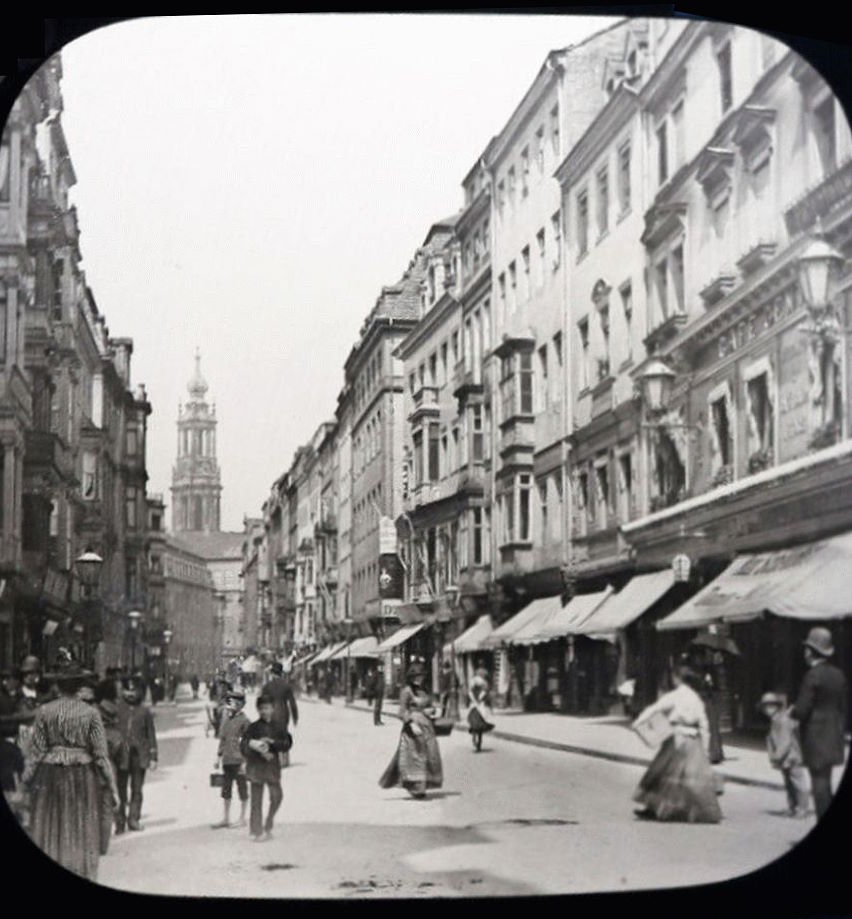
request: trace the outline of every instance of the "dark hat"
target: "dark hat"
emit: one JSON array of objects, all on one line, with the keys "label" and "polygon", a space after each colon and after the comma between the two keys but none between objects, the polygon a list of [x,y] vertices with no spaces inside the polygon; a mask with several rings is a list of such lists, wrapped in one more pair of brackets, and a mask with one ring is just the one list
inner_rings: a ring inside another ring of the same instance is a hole
[{"label": "dark hat", "polygon": [[407,677],[424,677],[426,674],[426,669],[423,663],[416,661],[411,663],[407,669]]},{"label": "dark hat", "polygon": [[783,708],[786,704],[786,698],[780,694],[772,692],[767,692],[762,695],[759,703],[758,708],[761,709],[771,706],[777,706]]},{"label": "dark hat", "polygon": [[829,629],[822,627],[813,627],[809,632],[807,637],[803,644],[822,657],[830,657],[834,654],[834,650],[832,636]]},{"label": "dark hat", "polygon": [[280,661],[276,661],[272,663],[271,668],[272,672],[277,675],[283,675],[283,665]]},{"label": "dark hat", "polygon": [[234,687],[226,692],[226,699],[234,698],[244,702],[246,698],[245,691],[240,687]]},{"label": "dark hat", "polygon": [[33,655],[29,655],[24,658],[19,671],[23,674],[30,672],[39,672],[41,669],[41,665],[39,659]]}]

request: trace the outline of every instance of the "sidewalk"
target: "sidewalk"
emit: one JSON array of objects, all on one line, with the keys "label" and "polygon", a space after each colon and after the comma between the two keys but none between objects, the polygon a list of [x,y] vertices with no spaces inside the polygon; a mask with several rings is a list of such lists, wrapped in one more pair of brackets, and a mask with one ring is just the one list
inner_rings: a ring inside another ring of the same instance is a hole
[{"label": "sidewalk", "polygon": [[[647,747],[629,727],[629,721],[621,716],[581,717],[548,713],[530,713],[507,711],[495,711],[497,726],[490,735],[509,741],[645,767],[651,762],[656,752]],[[726,760],[712,768],[728,782],[783,791],[783,783],[779,772],[770,766],[766,752],[728,743],[723,736]],[[342,698],[335,698],[332,704],[370,713],[373,709],[362,702],[346,703]],[[395,702],[386,703],[385,714],[397,717]],[[322,703],[315,697],[302,695],[297,698],[299,702]],[[467,731],[467,722],[459,721],[456,726],[457,730]]]}]

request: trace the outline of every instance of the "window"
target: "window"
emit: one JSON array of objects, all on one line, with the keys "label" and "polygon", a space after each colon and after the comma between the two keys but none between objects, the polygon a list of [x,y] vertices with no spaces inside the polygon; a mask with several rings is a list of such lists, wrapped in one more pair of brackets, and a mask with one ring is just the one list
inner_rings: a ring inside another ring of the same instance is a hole
[{"label": "window", "polygon": [[137,430],[134,428],[128,428],[126,432],[126,452],[128,456],[134,456],[137,454],[138,444]]},{"label": "window", "polygon": [[82,459],[82,480],[81,487],[83,499],[87,501],[98,500],[99,494],[97,468],[97,456],[94,452],[83,452]]},{"label": "window", "polygon": [[423,470],[423,435],[422,431],[415,431],[412,438],[414,458],[414,477],[415,487],[424,481]]},{"label": "window", "polygon": [[545,277],[545,258],[546,254],[545,237],[545,231],[542,227],[536,234],[537,251],[538,255],[536,277],[536,286],[539,288],[543,286]]},{"label": "window", "polygon": [[668,296],[668,277],[667,262],[665,258],[656,265],[654,275],[656,295],[660,318],[663,320],[667,319],[669,315]]},{"label": "window", "polygon": [[483,427],[482,405],[473,405],[471,408],[472,433],[471,448],[471,457],[474,462],[478,462],[482,461],[484,452],[483,447],[484,436]]},{"label": "window", "polygon": [[530,351],[521,353],[518,357],[519,363],[519,371],[520,383],[519,387],[520,401],[520,412],[523,414],[531,414],[533,411],[533,378],[532,355]]},{"label": "window", "polygon": [[577,245],[579,257],[585,255],[588,249],[588,192],[582,191],[577,196]]},{"label": "window", "polygon": [[443,386],[447,384],[448,380],[448,346],[446,342],[441,344],[440,355],[440,371],[439,385]]},{"label": "window", "polygon": [[630,282],[626,282],[619,290],[622,306],[625,328],[626,350],[626,360],[632,360],[633,352],[633,342],[632,321],[633,315],[632,292],[632,286]]},{"label": "window", "polygon": [[440,463],[441,479],[450,473],[449,460],[449,439],[447,434],[442,434],[440,443],[441,449]]},{"label": "window", "polygon": [[513,260],[509,265],[508,268],[510,291],[510,308],[514,310],[517,300],[517,279],[516,264]]},{"label": "window", "polygon": [[5,282],[0,281],[0,363],[5,362],[7,337],[8,307],[8,297],[7,288]]},{"label": "window", "polygon": [[625,522],[631,519],[633,511],[633,491],[632,468],[632,457],[630,453],[624,453],[619,458],[619,516],[621,521]]},{"label": "window", "polygon": [[598,233],[599,237],[603,236],[608,230],[609,198],[608,173],[608,169],[605,167],[598,172],[596,177],[597,185],[597,217]]},{"label": "window", "polygon": [[529,192],[529,176],[530,172],[529,153],[529,148],[525,147],[521,153],[521,187],[522,197],[527,197]]},{"label": "window", "polygon": [[684,291],[684,265],[683,246],[679,245],[672,250],[669,257],[669,261],[672,278],[672,285],[676,303],[675,304],[676,308],[679,313],[683,313],[685,308]]},{"label": "window", "polygon": [[662,184],[668,179],[668,173],[667,123],[663,121],[656,130],[657,146],[658,180],[658,184]]},{"label": "window", "polygon": [[501,273],[498,278],[498,290],[500,306],[503,313],[505,314],[506,300],[506,278],[505,273]]},{"label": "window", "polygon": [[439,428],[438,424],[429,424],[429,482],[436,482],[440,479],[439,456]]},{"label": "window", "polygon": [[10,147],[8,143],[2,143],[0,146],[0,201],[7,202],[10,200]]},{"label": "window", "polygon": [[545,159],[544,150],[544,128],[542,125],[537,131],[535,137],[535,156],[539,174],[542,174],[544,170]]},{"label": "window", "polygon": [[549,532],[548,507],[548,496],[547,479],[538,483],[539,508],[540,512],[540,542],[543,543],[548,540]]},{"label": "window", "polygon": [[503,494],[502,499],[502,509],[504,536],[504,542],[509,543],[514,540],[515,520],[515,496],[513,490]]},{"label": "window", "polygon": [[505,205],[506,193],[505,180],[500,180],[497,185],[497,204],[500,214],[502,215]]},{"label": "window", "polygon": [[470,516],[473,541],[473,552],[472,556],[474,565],[479,565],[483,564],[484,553],[483,550],[483,509],[480,507],[470,509]]},{"label": "window", "polygon": [[463,513],[460,518],[459,523],[459,540],[458,544],[459,548],[458,558],[460,569],[466,569],[469,564],[468,535],[468,513]]},{"label": "window", "polygon": [[576,496],[581,527],[584,528],[588,518],[588,513],[590,509],[589,505],[588,474],[584,471],[577,474],[577,492]]},{"label": "window", "polygon": [[719,72],[720,84],[720,92],[721,110],[724,115],[731,107],[733,103],[732,78],[731,55],[731,46],[729,42],[718,50],[716,57]]},{"label": "window", "polygon": [[768,372],[763,372],[746,381],[746,393],[749,412],[750,450],[755,451],[766,451],[772,449],[774,441],[774,426],[773,407],[770,392]]},{"label": "window", "polygon": [[589,361],[590,357],[589,350],[589,330],[588,319],[584,318],[578,322],[578,330],[580,338],[581,350],[580,375],[580,381],[581,389],[586,389],[589,385]]},{"label": "window", "polygon": [[416,375],[413,371],[409,376],[409,390],[412,395],[415,391],[416,385]]},{"label": "window", "polygon": [[606,527],[608,519],[608,512],[610,500],[609,481],[609,470],[607,461],[595,466],[596,498],[597,502],[596,517],[601,527]]},{"label": "window", "polygon": [[548,368],[547,346],[546,344],[538,348],[539,370],[539,378],[540,382],[539,391],[539,411],[543,411],[548,408],[549,400]]},{"label": "window", "polygon": [[631,146],[629,142],[622,145],[618,151],[618,185],[619,207],[620,215],[626,214],[631,209]]},{"label": "window", "polygon": [[517,476],[518,482],[518,539],[523,542],[530,542],[530,506],[532,482],[532,478],[530,474],[521,474]]},{"label": "window", "polygon": [[509,168],[507,175],[508,191],[509,198],[513,203],[514,201],[516,186],[515,168],[513,166]]},{"label": "window", "polygon": [[437,385],[437,353],[432,353],[429,358],[429,385],[433,387]]},{"label": "window", "polygon": [[610,327],[609,306],[607,305],[600,308],[598,312],[603,346],[603,354],[598,363],[598,378],[600,382],[610,376]]},{"label": "window", "polygon": [[558,104],[552,108],[550,115],[550,135],[553,152],[558,155],[559,151],[560,136],[559,117],[559,111]]},{"label": "window", "polygon": [[732,463],[733,443],[732,444],[733,434],[730,422],[727,398],[723,396],[711,402],[711,416],[714,436],[714,444],[716,448],[717,466],[728,466]]},{"label": "window", "polygon": [[523,274],[523,288],[522,295],[524,299],[528,299],[530,295],[531,291],[530,264],[530,250],[529,246],[525,246],[522,250],[521,254],[522,258]]},{"label": "window", "polygon": [[554,272],[559,266],[561,257],[561,213],[558,211],[551,216],[551,226],[553,243],[551,260]]},{"label": "window", "polygon": [[64,261],[61,259],[55,259],[52,266],[53,282],[52,320],[57,321],[61,321],[62,317],[62,299],[63,283]]},{"label": "window", "polygon": [[[135,486],[127,486],[125,492],[125,523],[128,528],[135,528],[137,525],[137,490]],[[203,528],[198,524],[193,528],[199,530]],[[200,498],[196,498],[196,501],[200,503]]]},{"label": "window", "polygon": [[814,134],[820,166],[824,176],[837,168],[837,159],[834,99],[830,96],[813,110],[813,116]]},{"label": "window", "polygon": [[684,103],[681,101],[674,106],[671,113],[673,140],[674,147],[673,154],[673,167],[676,171],[685,161],[685,141],[684,118]]},{"label": "window", "polygon": [[459,357],[459,335],[458,331],[453,331],[451,339],[451,354],[453,365],[454,366],[458,363]]}]

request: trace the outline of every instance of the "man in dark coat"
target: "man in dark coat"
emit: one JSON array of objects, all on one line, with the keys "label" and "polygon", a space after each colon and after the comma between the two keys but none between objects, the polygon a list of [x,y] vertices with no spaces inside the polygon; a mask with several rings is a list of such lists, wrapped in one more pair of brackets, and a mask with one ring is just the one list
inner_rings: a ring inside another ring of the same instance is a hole
[{"label": "man in dark coat", "polygon": [[385,690],[385,680],[383,664],[379,662],[376,668],[375,680],[373,685],[374,699],[374,707],[373,711],[374,721],[374,725],[383,725],[381,718],[383,701]]},{"label": "man in dark coat", "polygon": [[[273,712],[272,719],[275,724],[282,728],[285,733],[288,731],[291,714],[294,727],[298,724],[298,709],[294,694],[288,677],[283,673],[283,665],[276,661],[272,666],[273,678],[264,686],[263,695],[272,700],[273,706]],[[289,752],[283,758],[282,766],[289,765]]]},{"label": "man in dark coat", "polygon": [[811,629],[805,642],[804,654],[808,669],[802,682],[798,698],[792,710],[792,717],[799,722],[803,760],[809,771],[816,814],[818,821],[828,808],[832,797],[831,778],[832,767],[844,763],[844,740],[847,686],[842,670],[827,662],[834,652],[831,633],[827,628],[817,627]]},{"label": "man in dark coat", "polygon": [[[142,792],[146,771],[157,767],[158,752],[153,717],[149,708],[142,704],[144,688],[136,679],[130,678],[124,685],[121,699],[117,704],[117,724],[127,748],[127,768],[117,770],[119,797],[119,806],[116,818],[116,834],[123,833],[126,825],[132,832],[144,829],[140,823],[142,800]],[[128,780],[130,785],[129,815],[127,794]]]}]

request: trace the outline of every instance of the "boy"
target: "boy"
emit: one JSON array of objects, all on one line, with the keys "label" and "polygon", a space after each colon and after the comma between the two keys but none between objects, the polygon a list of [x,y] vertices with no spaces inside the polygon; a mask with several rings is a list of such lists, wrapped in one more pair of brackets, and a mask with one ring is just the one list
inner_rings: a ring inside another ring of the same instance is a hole
[{"label": "boy", "polygon": [[[274,816],[280,806],[283,796],[280,783],[281,766],[278,755],[286,752],[289,746],[287,733],[273,718],[274,706],[271,698],[261,693],[257,700],[259,719],[248,726],[242,738],[241,749],[246,759],[246,774],[251,787],[250,835],[253,841],[259,842],[271,839]],[[262,821],[263,793],[264,784],[269,788],[270,804],[266,822]]]},{"label": "boy", "polygon": [[770,731],[767,737],[767,747],[771,764],[782,771],[788,802],[790,817],[806,817],[808,810],[808,793],[796,725],[790,716],[790,710],[785,708],[785,700],[783,696],[773,693],[765,693],[760,702],[760,709],[771,721]]},{"label": "boy", "polygon": [[221,768],[225,778],[221,793],[224,808],[222,822],[213,825],[213,829],[230,827],[230,810],[233,784],[236,783],[241,806],[240,819],[236,826],[245,826],[248,801],[248,791],[245,770],[245,758],[241,750],[241,742],[250,722],[243,710],[245,703],[245,691],[238,687],[227,692],[224,712],[219,732],[218,757],[213,769]]}]

